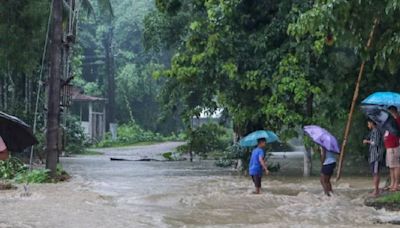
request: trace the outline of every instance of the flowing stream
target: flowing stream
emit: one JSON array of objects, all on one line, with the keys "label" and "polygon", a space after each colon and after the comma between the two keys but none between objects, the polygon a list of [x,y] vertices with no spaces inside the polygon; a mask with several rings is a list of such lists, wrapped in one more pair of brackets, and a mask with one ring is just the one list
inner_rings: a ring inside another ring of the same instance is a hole
[{"label": "flowing stream", "polygon": [[374,209],[363,205],[363,201],[371,187],[371,177],[346,176],[338,183],[334,184],[335,196],[327,197],[323,195],[319,184],[318,177],[305,178],[301,177],[302,160],[293,158],[280,161],[284,169],[288,166],[298,166],[290,172],[283,171],[264,179],[262,195],[251,195],[253,189],[251,181],[248,177],[242,176],[233,170],[214,167],[214,161],[199,161],[192,163],[186,161],[178,162],[146,162],[110,161],[110,156],[126,158],[141,158],[145,157],[160,158],[159,151],[169,151],[174,144],[165,144],[159,147],[145,146],[141,148],[128,148],[117,150],[103,150],[106,155],[71,158],[64,158],[62,162],[66,170],[83,180],[88,189],[109,197],[117,208],[128,211],[131,216],[135,218],[135,223],[130,227],[285,227],[362,227],[391,226],[381,222],[400,220],[400,213]]}]

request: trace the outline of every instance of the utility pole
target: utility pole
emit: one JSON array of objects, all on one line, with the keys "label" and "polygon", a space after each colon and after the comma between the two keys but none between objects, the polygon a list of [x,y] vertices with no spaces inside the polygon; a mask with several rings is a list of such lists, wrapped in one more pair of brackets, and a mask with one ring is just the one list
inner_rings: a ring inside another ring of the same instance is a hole
[{"label": "utility pole", "polygon": [[115,75],[114,64],[113,41],[113,27],[112,22],[110,22],[108,31],[107,32],[104,42],[106,58],[106,64],[107,82],[108,86],[107,87],[107,97],[108,101],[107,106],[107,113],[106,118],[107,116],[106,125],[107,123],[106,129],[110,129],[112,131],[115,126],[115,92],[116,94],[115,87]]},{"label": "utility pole", "polygon": [[50,73],[48,81],[48,103],[47,120],[46,143],[46,152],[47,156],[46,163],[46,168],[50,170],[50,174],[53,178],[56,174],[58,155],[58,138],[60,122],[60,84],[62,49],[63,44],[62,39],[63,34],[62,27],[62,17],[63,5],[62,0],[54,0],[52,4],[52,17],[50,47]]}]

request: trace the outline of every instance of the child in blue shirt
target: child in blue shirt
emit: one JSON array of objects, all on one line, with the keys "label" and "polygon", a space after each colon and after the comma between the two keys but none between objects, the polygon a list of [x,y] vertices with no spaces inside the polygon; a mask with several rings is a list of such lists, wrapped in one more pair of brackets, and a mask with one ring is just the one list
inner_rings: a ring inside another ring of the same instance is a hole
[{"label": "child in blue shirt", "polygon": [[263,170],[264,170],[267,176],[269,173],[267,166],[264,159],[265,156],[264,151],[266,144],[267,143],[265,138],[260,138],[262,139],[258,139],[258,144],[256,148],[252,151],[249,167],[249,174],[252,178],[253,182],[255,186],[255,190],[254,194],[260,194],[261,190],[261,185]]}]

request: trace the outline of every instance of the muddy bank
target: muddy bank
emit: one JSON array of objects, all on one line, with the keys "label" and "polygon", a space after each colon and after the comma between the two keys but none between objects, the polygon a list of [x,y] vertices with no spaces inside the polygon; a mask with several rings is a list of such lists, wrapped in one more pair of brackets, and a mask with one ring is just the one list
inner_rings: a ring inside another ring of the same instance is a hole
[{"label": "muddy bank", "polygon": [[376,209],[384,209],[390,211],[400,211],[400,205],[399,203],[395,203],[391,202],[390,203],[378,202],[374,199],[368,199],[365,201],[365,205],[370,207],[374,207]]},{"label": "muddy bank", "polygon": [[[400,204],[398,200],[388,200],[384,198],[391,197],[395,197],[399,195],[400,193],[396,192],[397,193],[393,193],[386,191],[385,191],[379,197],[373,198],[375,197],[370,197],[366,198],[364,204],[367,206],[372,207],[376,209],[384,209],[390,211],[394,211],[399,212],[400,210]],[[400,226],[400,219],[398,223]]]}]

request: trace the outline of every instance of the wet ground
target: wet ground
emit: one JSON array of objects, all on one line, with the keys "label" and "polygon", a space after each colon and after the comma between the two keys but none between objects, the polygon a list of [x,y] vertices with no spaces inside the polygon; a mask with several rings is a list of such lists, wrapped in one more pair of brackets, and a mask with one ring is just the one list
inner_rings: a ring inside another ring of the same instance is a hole
[{"label": "wet ground", "polygon": [[131,159],[150,158],[160,159],[162,152],[172,151],[179,143],[167,143],[158,145],[100,150],[105,154],[101,156],[93,156],[66,158],[61,159],[65,169],[75,177],[70,183],[51,185],[39,185],[31,187],[32,196],[23,198],[19,195],[22,190],[3,193],[0,197],[0,227],[185,227],[364,227],[391,226],[387,224],[377,224],[391,220],[400,220],[400,213],[374,209],[363,205],[363,200],[368,193],[370,186],[370,178],[366,177],[347,176],[334,186],[336,193],[334,197],[326,197],[322,194],[317,177],[302,179],[302,157],[279,158],[283,169],[280,173],[265,178],[263,195],[251,195],[252,187],[249,178],[241,176],[233,170],[214,167],[214,161],[178,162],[148,162],[110,161],[109,157],[127,158]]}]

